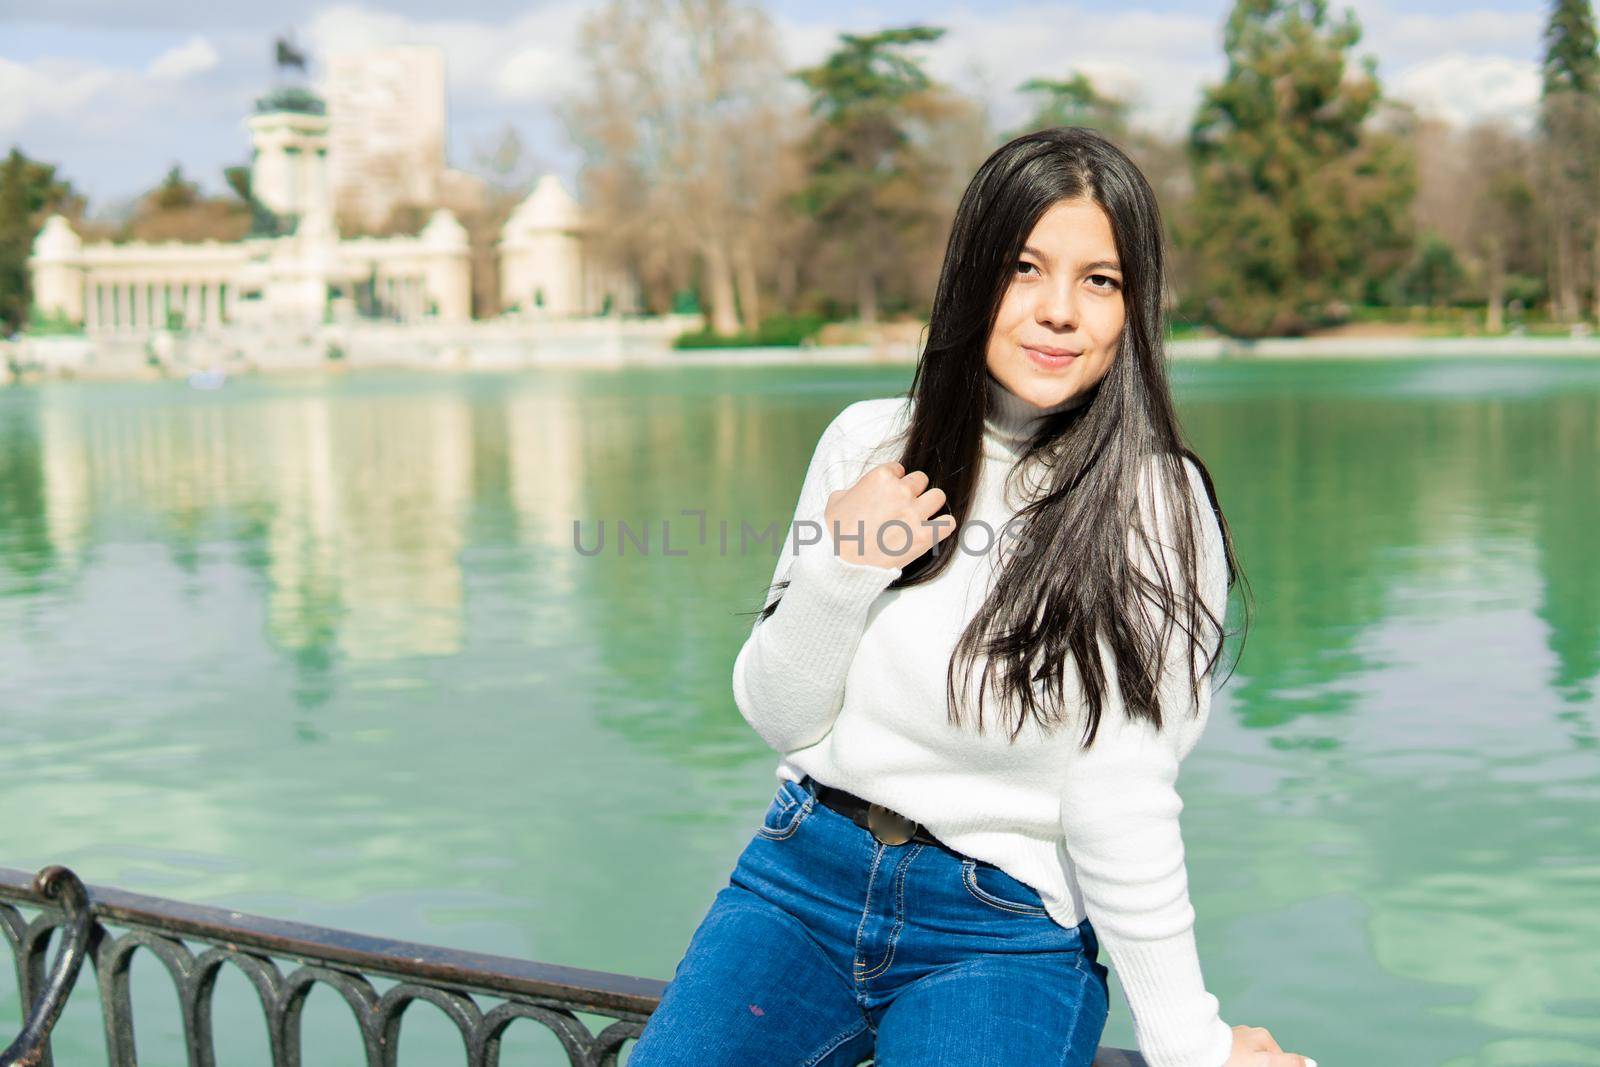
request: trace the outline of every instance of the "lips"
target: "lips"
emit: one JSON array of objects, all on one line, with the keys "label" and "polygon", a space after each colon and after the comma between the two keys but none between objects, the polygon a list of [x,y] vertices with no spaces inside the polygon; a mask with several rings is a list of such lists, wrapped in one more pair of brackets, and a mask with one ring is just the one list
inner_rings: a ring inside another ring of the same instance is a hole
[{"label": "lips", "polygon": [[1023,346],[1028,359],[1034,366],[1042,370],[1051,371],[1069,367],[1081,353],[1057,348],[1036,348],[1029,346]]}]

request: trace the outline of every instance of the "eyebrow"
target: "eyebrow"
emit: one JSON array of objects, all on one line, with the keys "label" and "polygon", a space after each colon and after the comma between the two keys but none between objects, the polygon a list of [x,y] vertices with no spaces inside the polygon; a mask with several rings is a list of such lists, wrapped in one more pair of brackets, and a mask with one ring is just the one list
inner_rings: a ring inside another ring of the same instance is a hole
[{"label": "eyebrow", "polygon": [[[1109,269],[1121,272],[1120,264],[1113,260],[1099,260],[1081,265],[1080,270]],[[1025,254],[1030,254],[1048,263],[1052,261],[1050,256],[1031,246],[1026,246],[1021,250]]]}]

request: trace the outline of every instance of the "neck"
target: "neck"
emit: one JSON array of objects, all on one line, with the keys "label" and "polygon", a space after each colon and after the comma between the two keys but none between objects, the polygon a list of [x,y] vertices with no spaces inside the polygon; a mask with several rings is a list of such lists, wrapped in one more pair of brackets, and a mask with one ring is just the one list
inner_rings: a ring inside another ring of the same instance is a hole
[{"label": "neck", "polygon": [[1048,407],[1040,407],[1014,393],[991,374],[986,373],[988,399],[985,417],[985,437],[994,441],[1012,454],[1019,452],[1037,431],[1047,417],[1058,412],[1081,406],[1087,399],[1087,390]]}]

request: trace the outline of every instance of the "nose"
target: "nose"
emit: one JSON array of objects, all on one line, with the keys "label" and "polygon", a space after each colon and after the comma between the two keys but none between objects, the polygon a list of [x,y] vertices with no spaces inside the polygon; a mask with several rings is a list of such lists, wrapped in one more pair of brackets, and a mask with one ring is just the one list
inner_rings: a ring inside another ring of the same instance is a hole
[{"label": "nose", "polygon": [[1062,279],[1049,286],[1041,288],[1036,309],[1036,321],[1041,325],[1060,330],[1071,330],[1076,328],[1078,313],[1076,291],[1070,280]]}]

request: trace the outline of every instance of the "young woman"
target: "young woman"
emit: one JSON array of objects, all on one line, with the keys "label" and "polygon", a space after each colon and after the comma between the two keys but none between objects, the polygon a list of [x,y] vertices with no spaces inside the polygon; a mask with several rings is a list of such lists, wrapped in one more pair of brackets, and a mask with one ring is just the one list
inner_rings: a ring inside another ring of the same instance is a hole
[{"label": "young woman", "polygon": [[773,579],[781,594],[760,614],[732,669],[737,708],[780,758],[776,795],[724,888],[719,891],[629,1059],[630,1067],[851,1067],[870,1057],[878,1067],[1089,1067],[1108,1013],[1106,949],[1131,1005],[1139,1050],[1150,1067],[1305,1067],[1261,1029],[1227,1025],[1201,979],[1179,822],[1178,767],[1204,730],[1236,561],[1206,468],[1184,444],[1164,373],[1164,256],[1159,208],[1144,176],[1117,147],[1091,131],[1065,127],[1018,137],[992,154],[967,187],[953,223],[924,350],[907,396],[852,403],[822,432]]}]

